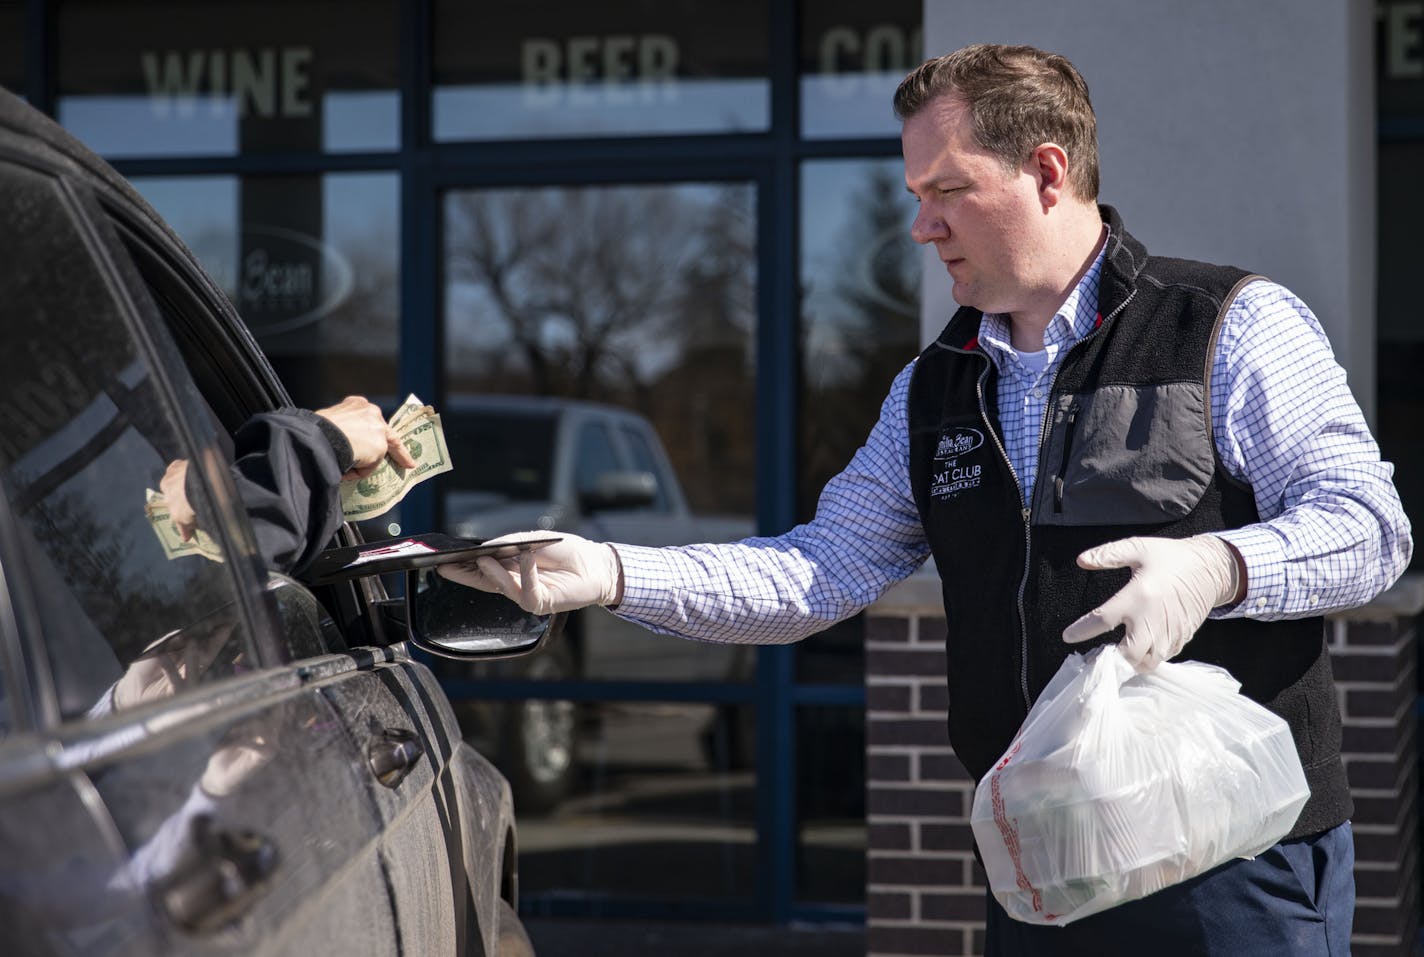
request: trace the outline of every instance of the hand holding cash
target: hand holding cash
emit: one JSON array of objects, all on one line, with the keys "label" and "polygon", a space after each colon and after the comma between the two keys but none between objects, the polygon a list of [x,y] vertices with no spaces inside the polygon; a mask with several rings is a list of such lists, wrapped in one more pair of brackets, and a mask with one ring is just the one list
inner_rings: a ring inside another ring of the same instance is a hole
[{"label": "hand holding cash", "polygon": [[[170,462],[160,483],[158,496],[163,504],[167,505],[170,517],[182,541],[186,542],[192,539],[197,530],[197,516],[186,496],[186,479],[188,467],[188,460],[180,458]],[[146,504],[152,505],[155,498],[150,489]]]},{"label": "hand holding cash", "polygon": [[[174,516],[174,511],[164,494],[152,489],[146,489],[145,515],[153,528],[166,557],[170,560],[187,555],[199,555],[214,561],[223,562],[222,550],[209,535],[196,527],[196,523],[181,522]],[[181,496],[179,509],[184,514],[192,515],[185,496]]]},{"label": "hand holding cash", "polygon": [[[396,505],[417,482],[452,469],[440,419],[433,409],[411,394],[387,423],[382,419],[379,407],[362,397],[352,395],[336,405],[315,412],[338,429],[351,447],[352,461],[338,488],[344,519],[357,520],[378,516]],[[169,464],[160,482],[160,491],[146,490],[145,513],[168,559],[196,553],[220,562],[223,556],[215,541],[197,526],[197,517],[186,496],[185,482],[188,462],[180,458]]]},{"label": "hand holding cash", "polygon": [[[342,509],[345,518],[352,521],[369,519],[383,514],[404,498],[409,489],[423,480],[452,469],[439,414],[412,394],[399,407],[386,425],[392,451],[380,459],[373,469],[360,477],[346,477],[341,484]],[[397,446],[404,454],[399,461],[394,451]]]},{"label": "hand holding cash", "polygon": [[[360,396],[348,396],[341,403],[315,412],[337,427],[351,445],[353,460],[351,467],[343,476],[344,480],[364,478],[379,468],[389,455],[396,468],[413,469],[416,464],[403,443],[400,435],[393,426],[395,418],[390,425],[383,419],[379,406]],[[414,399],[413,395],[397,413],[398,417]]]}]

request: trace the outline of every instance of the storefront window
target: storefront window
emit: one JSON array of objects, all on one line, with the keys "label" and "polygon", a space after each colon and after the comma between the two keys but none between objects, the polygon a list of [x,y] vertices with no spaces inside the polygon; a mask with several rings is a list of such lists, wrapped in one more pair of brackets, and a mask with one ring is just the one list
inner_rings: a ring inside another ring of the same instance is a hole
[{"label": "storefront window", "polygon": [[1416,277],[1418,270],[1418,224],[1424,213],[1424,195],[1418,187],[1416,171],[1424,160],[1424,143],[1381,144],[1378,159],[1378,349],[1377,353],[1378,435],[1383,457],[1395,464],[1394,479],[1406,511],[1417,529],[1424,518],[1424,383],[1418,371],[1424,358],[1424,324],[1419,315]]},{"label": "storefront window", "polygon": [[177,231],[236,306],[298,405],[319,409],[351,393],[396,400],[397,377],[399,260],[394,232],[399,219],[398,182],[393,173],[282,176],[134,178],[135,185]]},{"label": "storefront window", "polygon": [[802,165],[800,271],[802,291],[801,354],[802,382],[798,509],[802,521],[813,515],[818,495],[828,479],[843,468],[868,435],[893,378],[919,351],[920,256],[909,234],[916,206],[904,187],[902,166],[898,159],[819,161]]},{"label": "storefront window", "polygon": [[865,713],[862,707],[836,706],[801,706],[796,709],[796,803],[798,843],[795,895],[797,900],[857,904],[865,903],[867,835],[865,817]]},{"label": "storefront window", "polygon": [[25,94],[25,5],[24,0],[0,0],[0,86],[18,95]]},{"label": "storefront window", "polygon": [[1376,0],[1376,86],[1378,113],[1383,122],[1402,117],[1418,123],[1424,118],[1424,9],[1417,0]]},{"label": "storefront window", "polygon": [[[445,352],[451,407],[493,393],[544,396],[553,412],[567,413],[571,400],[589,400],[633,411],[617,421],[613,439],[625,471],[638,471],[633,456],[642,454],[620,430],[647,423],[665,452],[669,468],[665,481],[681,490],[672,515],[699,518],[703,531],[720,526],[724,538],[739,537],[754,515],[755,305],[754,190],[743,184],[684,184],[680,185],[463,191],[448,193],[444,206],[446,247]],[[620,524],[656,510],[654,505],[606,511],[601,521]]]},{"label": "storefront window", "polygon": [[801,135],[810,138],[898,136],[899,126],[892,107],[893,93],[905,75],[922,61],[922,0],[885,0],[870,4],[849,0],[809,0],[801,5],[800,57]]},{"label": "storefront window", "polygon": [[399,96],[397,88],[398,4],[393,0],[307,0],[292,2],[223,0],[218,2],[71,0],[57,5],[59,122],[105,157],[248,154],[284,151],[352,152],[396,149],[399,144]]},{"label": "storefront window", "polygon": [[[515,805],[519,815],[520,888],[522,906],[537,913],[560,902],[579,898],[591,903],[620,897],[677,904],[693,901],[750,902],[756,885],[756,778],[751,766],[732,766],[713,744],[718,712],[714,706],[682,703],[604,702],[582,708],[575,719],[582,723],[575,780],[558,807],[534,813],[515,791]],[[499,764],[503,756],[476,736],[476,743]]]},{"label": "storefront window", "polygon": [[[444,487],[443,512],[450,532],[471,538],[542,527],[607,541],[665,545],[739,538],[753,532],[755,387],[755,190],[746,184],[681,184],[649,186],[467,190],[448,193],[444,201],[446,378],[450,395],[438,403],[455,467]],[[532,903],[549,896],[747,899],[754,884],[755,833],[753,703],[697,702],[694,690],[669,694],[694,701],[519,701],[505,704],[487,751],[510,779],[521,816],[521,890]],[[615,683],[750,684],[757,668],[754,646],[710,644],[657,636],[594,607],[572,615],[558,649],[509,666],[523,679],[549,682],[551,696],[566,682],[608,683],[610,700],[622,696]],[[461,716],[472,735],[483,725],[468,707]]]},{"label": "storefront window", "polygon": [[1418,221],[1424,213],[1424,194],[1418,186],[1416,170],[1424,158],[1424,13],[1418,3],[1390,0],[1377,4],[1376,85],[1381,128],[1397,133],[1381,142],[1378,154],[1378,263],[1377,336],[1378,436],[1383,457],[1395,464],[1394,479],[1406,511],[1417,529],[1424,520],[1424,384],[1417,373],[1424,356],[1424,324],[1418,312],[1415,276],[1418,268]]},{"label": "storefront window", "polygon": [[[913,199],[906,194],[899,159],[819,161],[803,164],[801,174],[801,415],[799,433],[798,520],[811,518],[823,485],[846,465],[870,432],[894,376],[918,353],[920,260],[908,231],[915,212]],[[798,854],[796,897],[803,900],[858,903],[864,900],[864,767],[865,725],[861,707],[801,706],[796,711]],[[858,615],[800,643],[796,650],[796,681],[801,684],[861,685],[864,680],[864,619]]]},{"label": "storefront window", "polygon": [[435,0],[434,137],[439,141],[766,131],[769,125],[768,13],[766,0],[728,0],[703,5],[689,0],[610,0],[595,4],[568,1],[513,4],[473,4],[456,0]]}]

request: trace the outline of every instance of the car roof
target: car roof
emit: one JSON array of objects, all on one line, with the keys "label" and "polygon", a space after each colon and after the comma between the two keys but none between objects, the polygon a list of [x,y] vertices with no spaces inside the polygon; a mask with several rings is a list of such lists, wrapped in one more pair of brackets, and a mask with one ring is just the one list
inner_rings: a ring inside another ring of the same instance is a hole
[{"label": "car roof", "polygon": [[205,310],[212,320],[212,325],[252,364],[253,374],[261,380],[263,395],[259,409],[289,404],[285,386],[280,382],[234,305],[171,226],[121,174],[47,115],[0,86],[0,149],[18,152],[23,163],[27,156],[33,163],[61,177],[85,185],[122,223],[125,229],[136,232],[146,244],[161,252],[167,266],[183,270],[187,283],[203,290]]},{"label": "car roof", "polygon": [[76,175],[124,199],[154,230],[163,234],[177,248],[186,250],[186,246],[166,222],[130,183],[106,162],[62,127],[53,119],[4,88],[0,86],[0,142],[11,144],[55,168],[69,167]]}]

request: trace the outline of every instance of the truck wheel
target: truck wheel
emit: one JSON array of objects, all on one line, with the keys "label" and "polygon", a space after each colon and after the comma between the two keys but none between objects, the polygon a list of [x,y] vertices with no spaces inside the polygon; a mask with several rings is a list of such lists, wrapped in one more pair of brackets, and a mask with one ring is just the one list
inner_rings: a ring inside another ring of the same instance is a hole
[{"label": "truck wheel", "polygon": [[[500,746],[500,765],[510,783],[517,813],[547,813],[559,805],[571,791],[578,771],[576,755],[577,716],[575,702],[563,700],[528,699],[509,702],[504,706]],[[527,659],[521,677],[533,681],[571,680],[574,676],[571,654],[563,642],[549,646]]]},{"label": "truck wheel", "polygon": [[496,942],[496,957],[536,957],[532,943],[516,912],[507,901],[500,899],[498,907],[497,917],[498,923],[498,934]]}]

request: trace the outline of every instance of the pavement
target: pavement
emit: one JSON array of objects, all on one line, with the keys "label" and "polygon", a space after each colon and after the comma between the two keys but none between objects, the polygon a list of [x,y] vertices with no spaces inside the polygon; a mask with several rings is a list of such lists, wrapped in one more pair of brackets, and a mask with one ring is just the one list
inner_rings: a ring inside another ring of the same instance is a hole
[{"label": "pavement", "polygon": [[616,920],[596,918],[550,918],[529,916],[523,920],[538,957],[628,957],[632,955],[692,957],[865,957],[866,939],[864,926],[816,925],[774,926]]}]

